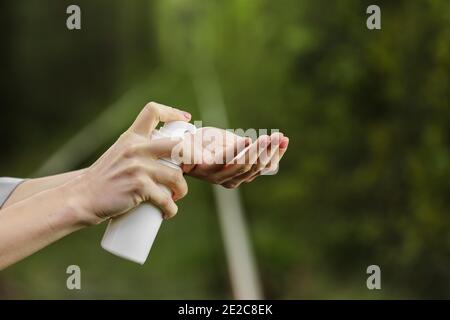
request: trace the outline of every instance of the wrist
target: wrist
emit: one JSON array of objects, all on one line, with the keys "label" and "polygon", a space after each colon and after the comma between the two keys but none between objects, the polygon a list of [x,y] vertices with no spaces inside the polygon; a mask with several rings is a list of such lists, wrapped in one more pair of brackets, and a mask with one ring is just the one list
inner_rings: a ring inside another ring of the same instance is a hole
[{"label": "wrist", "polygon": [[58,188],[60,192],[66,208],[65,217],[66,223],[79,228],[99,224],[102,220],[93,214],[89,198],[89,189],[84,185],[85,183],[83,175],[79,175],[69,182],[63,185]]}]

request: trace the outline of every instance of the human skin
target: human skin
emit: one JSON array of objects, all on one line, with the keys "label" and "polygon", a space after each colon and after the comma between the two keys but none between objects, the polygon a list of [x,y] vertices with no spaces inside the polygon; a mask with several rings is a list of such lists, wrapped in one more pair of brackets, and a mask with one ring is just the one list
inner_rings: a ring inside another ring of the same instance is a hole
[{"label": "human skin", "polygon": [[[204,135],[201,139],[201,145],[198,149],[203,152],[203,157],[205,157],[205,150],[209,151],[208,156],[213,159],[213,163],[209,163],[203,159],[202,163],[183,165],[183,171],[190,176],[201,179],[208,182],[221,185],[227,188],[233,189],[238,187],[242,184],[251,182],[260,175],[263,169],[275,170],[288,147],[289,139],[279,132],[274,133],[270,135],[262,135],[253,142],[248,138],[243,138],[224,130],[210,127],[205,127],[197,131],[196,135]],[[236,156],[231,159],[226,159],[229,154]],[[247,149],[244,153],[240,154],[243,149]],[[206,137],[214,137],[214,139],[209,139]]]},{"label": "human skin", "polygon": [[[248,148],[246,152],[239,157],[226,162],[224,157],[224,162],[213,164],[202,163],[196,164],[183,164],[182,169],[185,174],[202,180],[211,183],[221,185],[226,188],[238,188],[241,184],[251,182],[259,176],[262,170],[266,168],[270,170],[276,169],[281,159],[287,150],[290,140],[281,133],[275,133],[269,136],[264,135],[252,142],[250,138],[242,138],[221,129],[211,127],[207,127],[199,130],[204,130],[223,137],[223,140],[219,139],[217,142],[216,150],[211,150],[212,156],[217,156],[213,152],[221,148],[224,156],[227,154],[227,149],[232,149],[234,154],[236,155],[245,148]],[[42,191],[56,187],[84,174],[87,169],[83,169],[56,175],[27,180],[19,186],[4,205],[4,208]],[[203,140],[202,147],[207,148],[207,142]]]},{"label": "human skin", "polygon": [[[98,224],[107,219],[129,211],[144,201],[148,201],[159,207],[166,218],[174,216],[177,211],[176,200],[185,196],[187,192],[187,185],[182,172],[159,163],[158,158],[170,156],[172,148],[180,142],[169,138],[149,141],[148,137],[160,121],[164,122],[177,120],[188,121],[191,117],[182,111],[155,103],[150,103],[143,110],[132,125],[95,163],[85,170],[42,180],[47,188],[39,192],[36,181],[28,184],[34,188],[34,192],[21,187],[21,201],[9,201],[0,211],[0,270],[28,256],[55,241],[83,227]],[[161,188],[157,184],[166,185],[172,192],[172,196]]]},{"label": "human skin", "polygon": [[[150,140],[149,138],[159,121],[190,121],[190,114],[183,111],[156,103],[149,103],[143,110],[129,129],[89,168],[53,176],[27,180],[15,190],[0,211],[0,270],[28,256],[63,237],[86,226],[98,224],[107,219],[126,213],[141,203],[147,201],[152,203],[160,208],[165,218],[172,218],[177,212],[178,208],[175,201],[187,195],[187,185],[181,170],[177,170],[160,164],[158,158],[170,156],[172,150],[181,140],[168,139]],[[250,154],[251,149],[258,150],[257,156],[261,150],[270,150],[272,137],[262,137],[253,143],[244,155],[246,163],[241,164],[227,163],[216,165],[201,164],[183,165],[183,170],[188,174],[210,182],[224,185],[233,189],[242,183],[251,181],[259,174],[259,170],[269,164],[270,159],[275,159],[271,163],[276,165],[287,147],[287,141],[281,153],[270,152],[266,159]],[[238,143],[221,146],[225,148],[234,148],[236,153],[251,142],[245,138],[241,148]],[[165,185],[172,191],[172,195],[163,191],[157,184]],[[266,141],[261,149],[258,144],[261,139]],[[284,139],[278,139],[277,151]]]}]

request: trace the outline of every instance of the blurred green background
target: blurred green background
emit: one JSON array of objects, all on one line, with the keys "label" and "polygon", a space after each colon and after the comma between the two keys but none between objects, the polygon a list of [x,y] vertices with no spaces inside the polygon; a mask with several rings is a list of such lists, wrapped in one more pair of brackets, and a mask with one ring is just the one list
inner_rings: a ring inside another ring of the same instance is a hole
[{"label": "blurred green background", "polygon": [[[330,0],[244,0],[210,1],[179,0],[139,1],[112,0],[76,1],[23,0],[0,2],[0,30],[2,45],[0,52],[1,87],[0,104],[0,176],[28,177],[88,166],[125,130],[146,102],[153,100],[189,110],[198,121],[208,112],[207,96],[211,91],[222,96],[231,128],[278,128],[290,137],[290,147],[276,176],[261,178],[239,189],[266,299],[358,298],[450,298],[450,2],[446,0],[384,1]],[[0,273],[0,298],[129,298],[208,299],[233,298],[212,188],[207,184],[189,178],[190,194],[180,202],[179,216],[163,224],[146,265],[139,266],[108,254],[99,245],[106,224],[77,232]],[[366,7],[377,3],[382,9],[382,31],[371,31],[366,28]],[[82,269],[82,291],[66,289],[66,266],[77,263]],[[373,263],[382,267],[382,291],[366,289],[366,268]],[[67,5],[78,4],[82,11],[82,31],[66,30]],[[70,142],[79,150],[48,162],[49,157]],[[220,122],[206,120],[203,125],[220,126]]]}]

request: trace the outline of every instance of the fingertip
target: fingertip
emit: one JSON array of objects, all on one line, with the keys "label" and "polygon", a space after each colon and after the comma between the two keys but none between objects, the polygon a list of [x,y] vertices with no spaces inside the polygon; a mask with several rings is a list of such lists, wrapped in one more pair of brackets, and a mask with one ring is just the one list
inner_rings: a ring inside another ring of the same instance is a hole
[{"label": "fingertip", "polygon": [[279,145],[281,140],[282,140],[284,135],[280,132],[274,132],[276,133],[272,133],[270,137],[271,143],[272,145],[277,146]]},{"label": "fingertip", "polygon": [[164,215],[164,219],[167,220],[174,218],[177,214],[178,210],[178,206],[174,203],[173,205],[172,212],[168,212]]},{"label": "fingertip", "polygon": [[189,112],[183,111],[181,111],[182,114],[184,118],[188,121],[190,121],[192,117],[192,116]]},{"label": "fingertip", "polygon": [[286,149],[288,146],[289,142],[289,138],[287,137],[283,137],[283,138],[280,143],[280,148],[282,149]]},{"label": "fingertip", "polygon": [[178,108],[172,107],[172,110],[175,111],[175,117],[179,119],[177,120],[184,121],[190,121],[192,117],[192,116],[189,112],[182,110]]}]

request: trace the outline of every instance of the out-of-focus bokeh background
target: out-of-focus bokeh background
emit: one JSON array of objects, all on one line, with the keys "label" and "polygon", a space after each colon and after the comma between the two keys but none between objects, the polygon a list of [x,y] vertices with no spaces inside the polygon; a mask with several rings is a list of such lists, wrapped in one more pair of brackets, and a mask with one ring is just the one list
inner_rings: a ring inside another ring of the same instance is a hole
[{"label": "out-of-focus bokeh background", "polygon": [[[131,1],[106,0],[80,1],[21,0],[0,3],[0,80],[0,176],[31,177],[89,166],[127,127],[150,99],[186,109],[205,125],[222,126],[226,115],[231,128],[278,128],[290,137],[290,146],[277,176],[263,177],[239,190],[264,297],[279,299],[332,298],[450,298],[450,1],[444,0],[386,1],[264,0],[193,1],[189,0]],[[0,273],[0,298],[130,298],[209,299],[234,298],[213,189],[207,184],[189,178],[190,194],[180,202],[180,215],[163,224],[146,265],[139,266],[113,256],[101,249],[100,242],[106,224],[79,231]],[[69,31],[66,27],[66,7],[72,3],[82,7],[82,31]],[[82,269],[82,291],[66,289],[66,266],[77,263]],[[367,5],[378,4],[382,11],[382,31],[371,31],[366,28]],[[382,267],[382,290],[368,291],[366,268],[373,263]]]}]

